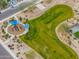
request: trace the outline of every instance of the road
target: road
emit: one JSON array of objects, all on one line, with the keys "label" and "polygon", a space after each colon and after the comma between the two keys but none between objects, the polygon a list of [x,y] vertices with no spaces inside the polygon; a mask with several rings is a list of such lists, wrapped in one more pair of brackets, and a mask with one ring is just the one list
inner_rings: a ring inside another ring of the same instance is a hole
[{"label": "road", "polygon": [[4,47],[0,44],[0,59],[14,59]]},{"label": "road", "polygon": [[27,1],[23,2],[17,6],[13,8],[10,8],[0,14],[0,21],[1,21],[6,18],[7,18],[20,11],[26,8],[31,4],[34,2],[38,1],[36,0],[37,1],[31,0],[25,0]]}]

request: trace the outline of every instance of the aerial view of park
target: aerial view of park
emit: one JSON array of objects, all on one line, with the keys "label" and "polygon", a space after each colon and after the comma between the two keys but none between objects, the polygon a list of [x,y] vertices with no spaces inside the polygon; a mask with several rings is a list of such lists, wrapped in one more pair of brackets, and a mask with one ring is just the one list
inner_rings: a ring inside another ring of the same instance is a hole
[{"label": "aerial view of park", "polygon": [[57,5],[53,7],[46,11],[44,14],[39,17],[32,20],[28,22],[30,26],[29,31],[27,34],[23,35],[20,37],[24,42],[30,46],[36,51],[40,54],[41,54],[41,56],[45,59],[78,59],[78,58],[75,52],[70,48],[61,42],[59,40],[57,36],[56,37],[55,29],[57,25],[69,18],[73,17],[74,15],[71,7],[64,5]]},{"label": "aerial view of park", "polygon": [[0,0],[0,59],[79,59],[79,0]]}]

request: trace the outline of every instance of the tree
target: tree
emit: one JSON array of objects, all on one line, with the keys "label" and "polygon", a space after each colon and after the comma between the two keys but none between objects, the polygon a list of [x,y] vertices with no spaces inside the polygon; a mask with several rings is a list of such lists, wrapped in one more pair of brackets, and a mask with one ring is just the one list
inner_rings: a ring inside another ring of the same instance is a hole
[{"label": "tree", "polygon": [[9,1],[7,0],[0,0],[0,9],[3,9],[7,7]]}]

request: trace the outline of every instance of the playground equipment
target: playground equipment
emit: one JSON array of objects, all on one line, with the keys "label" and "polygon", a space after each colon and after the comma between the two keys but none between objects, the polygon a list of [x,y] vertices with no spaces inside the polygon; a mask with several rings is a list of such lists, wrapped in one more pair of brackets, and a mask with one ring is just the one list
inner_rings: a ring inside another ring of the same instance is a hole
[{"label": "playground equipment", "polygon": [[29,24],[24,24],[24,26],[27,30],[29,28]]},{"label": "playground equipment", "polygon": [[13,27],[13,30],[17,31],[21,31],[21,27],[18,25],[20,25],[18,21],[16,20],[11,20],[10,22]]},{"label": "playground equipment", "polygon": [[[17,17],[12,17],[14,18],[10,18],[9,22],[10,26],[7,28],[9,33],[13,34],[14,35],[18,35],[23,33],[27,33],[29,30],[29,24],[26,23],[28,22],[24,23],[21,23],[18,19]],[[24,19],[26,22],[28,19]]]}]

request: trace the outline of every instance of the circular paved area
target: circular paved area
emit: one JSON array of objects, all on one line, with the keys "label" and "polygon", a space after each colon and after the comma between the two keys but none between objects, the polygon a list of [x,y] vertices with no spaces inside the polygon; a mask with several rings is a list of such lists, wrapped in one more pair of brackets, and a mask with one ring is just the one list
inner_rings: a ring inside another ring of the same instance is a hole
[{"label": "circular paved area", "polygon": [[14,26],[9,26],[7,29],[8,33],[15,35],[17,35],[22,34],[25,30],[24,26],[21,24],[17,24],[17,25],[19,29],[20,30],[16,30],[15,31]]}]

